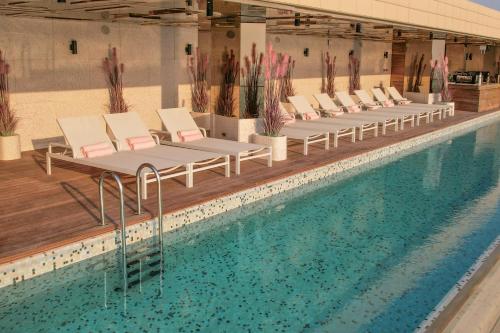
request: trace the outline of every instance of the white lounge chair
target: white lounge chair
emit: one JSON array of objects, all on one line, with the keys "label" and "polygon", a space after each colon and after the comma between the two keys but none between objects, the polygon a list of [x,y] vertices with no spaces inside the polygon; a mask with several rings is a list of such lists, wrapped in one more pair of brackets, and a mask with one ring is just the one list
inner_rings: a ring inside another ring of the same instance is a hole
[{"label": "white lounge chair", "polygon": [[[386,134],[386,130],[388,126],[393,126],[395,131],[398,131],[399,127],[399,118],[393,114],[391,115],[386,114],[382,113],[370,112],[365,112],[361,111],[362,107],[354,102],[354,101],[347,92],[336,92],[336,96],[348,114],[343,116],[347,119],[356,119],[360,118],[369,120],[376,121],[382,126],[382,134]],[[357,112],[353,110],[360,110]]]},{"label": "white lounge chair", "polygon": [[[295,110],[301,119],[296,119],[295,123],[287,125],[288,127],[317,130],[328,132],[333,136],[334,147],[338,147],[338,139],[341,137],[351,137],[351,141],[355,142],[356,127],[362,125],[358,122],[355,122],[338,120],[338,118],[322,118],[319,112],[313,109],[304,96],[290,96],[288,98]],[[317,115],[319,119],[314,120],[312,119],[307,119],[306,115],[313,113]],[[286,110],[282,104],[279,105],[282,111],[286,112]]]},{"label": "white lounge chair", "polygon": [[404,129],[405,122],[409,122],[411,127],[413,127],[415,123],[415,118],[419,111],[413,113],[412,109],[405,108],[405,109],[394,107],[386,107],[381,103],[376,101],[364,90],[355,90],[354,92],[359,99],[362,104],[368,111],[373,112],[377,114],[383,114],[388,115],[397,116],[400,122],[401,129]]},{"label": "white lounge chair", "polygon": [[[342,108],[335,104],[328,94],[324,93],[320,93],[322,94],[313,94],[314,98],[318,101],[320,106],[318,110],[322,113],[328,116],[333,117],[340,116],[344,114],[344,112]],[[321,100],[323,103],[320,102]]]},{"label": "white lounge chair", "polygon": [[138,138],[143,138],[150,141],[154,139],[154,144],[149,147],[137,150],[133,150],[139,152],[143,155],[160,158],[164,158],[176,161],[190,165],[192,174],[199,172],[220,167],[225,167],[225,177],[230,177],[230,155],[224,154],[197,150],[170,146],[160,144],[160,140],[156,135],[152,135],[142,121],[137,113],[133,112],[125,112],[127,113],[105,114],[104,118],[111,133],[112,139],[118,151],[131,151],[131,140]]},{"label": "white lounge chair", "polygon": [[[207,137],[206,133],[206,129],[198,127],[189,112],[184,108],[172,108],[156,110],[166,131],[152,131],[161,136],[161,143],[174,146],[226,154],[234,156],[235,160],[235,171],[238,176],[241,169],[240,165],[242,161],[258,158],[266,158],[270,168],[272,165],[272,151],[270,147],[249,143],[245,143],[234,141]],[[183,143],[180,135],[181,131],[199,131],[199,135],[197,139]],[[171,140],[164,140],[166,136]]]},{"label": "white lounge chair", "polygon": [[[144,163],[150,163],[158,169],[162,179],[172,178],[184,175],[186,176],[186,186],[192,185],[192,172],[189,164],[168,159],[143,155],[138,151],[127,151],[117,152],[114,147],[106,131],[103,120],[100,116],[86,116],[82,117],[61,118],[57,119],[59,125],[65,138],[66,144],[50,143],[46,155],[46,171],[49,176],[52,172],[52,159],[62,160],[63,161],[119,173],[135,177],[138,168]],[[85,157],[84,148],[97,145],[105,146],[107,152],[94,157]],[[152,173],[146,172],[142,174],[143,196],[147,197],[147,183],[156,181],[156,177],[151,177]],[[63,148],[62,152],[56,152],[55,148]]]},{"label": "white lounge chair", "polygon": [[433,109],[415,107],[417,108],[405,107],[404,105],[398,104],[396,105],[386,97],[383,91],[379,88],[372,88],[372,92],[376,100],[383,105],[385,105],[392,108],[392,107],[397,108],[406,112],[410,112],[415,114],[416,118],[416,125],[419,126],[420,124],[420,119],[424,119],[428,123],[431,121]]},{"label": "white lounge chair", "polygon": [[401,105],[406,106],[411,104],[412,107],[418,107],[431,109],[433,110],[430,119],[432,122],[434,115],[437,115],[439,119],[445,118],[448,113],[449,117],[454,115],[454,108],[445,104],[430,104],[414,103],[406,98],[403,97],[395,87],[388,87],[387,90],[391,98],[397,103]]}]

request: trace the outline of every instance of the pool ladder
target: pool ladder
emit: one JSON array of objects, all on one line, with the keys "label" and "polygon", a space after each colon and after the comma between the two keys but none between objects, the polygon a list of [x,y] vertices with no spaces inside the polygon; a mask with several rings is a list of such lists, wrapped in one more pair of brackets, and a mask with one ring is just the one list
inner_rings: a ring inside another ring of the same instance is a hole
[{"label": "pool ladder", "polygon": [[[104,189],[104,183],[107,177],[112,177],[116,183],[118,188],[120,205],[119,210],[120,214],[121,236],[121,261],[123,284],[122,288],[115,288],[115,290],[126,292],[129,288],[138,285],[142,291],[142,280],[150,278],[159,275],[161,281],[163,273],[163,213],[162,204],[161,177],[158,170],[151,163],[144,163],[137,169],[136,176],[137,206],[137,213],[139,216],[142,212],[142,205],[141,200],[142,196],[141,175],[145,169],[150,169],[155,176],[157,181],[158,227],[158,241],[155,247],[142,247],[131,253],[127,253],[126,235],[126,223],[124,207],[124,196],[123,185],[120,178],[116,173],[109,171],[104,171],[101,175],[99,181],[99,188],[101,224],[105,226]],[[143,181],[147,181],[144,177]]]}]

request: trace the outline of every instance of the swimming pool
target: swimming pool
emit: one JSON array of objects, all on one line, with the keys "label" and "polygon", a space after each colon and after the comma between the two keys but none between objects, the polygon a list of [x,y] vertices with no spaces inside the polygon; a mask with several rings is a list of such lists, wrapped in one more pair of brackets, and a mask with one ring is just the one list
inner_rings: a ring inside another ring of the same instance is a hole
[{"label": "swimming pool", "polygon": [[[497,123],[339,181],[327,180],[238,209],[165,235],[163,273],[150,276],[123,293],[118,252],[109,253],[23,282],[17,285],[0,289],[0,332],[152,332],[239,332],[243,331],[318,332],[412,332],[500,233],[500,124]],[[130,250],[145,246],[137,243]]]}]

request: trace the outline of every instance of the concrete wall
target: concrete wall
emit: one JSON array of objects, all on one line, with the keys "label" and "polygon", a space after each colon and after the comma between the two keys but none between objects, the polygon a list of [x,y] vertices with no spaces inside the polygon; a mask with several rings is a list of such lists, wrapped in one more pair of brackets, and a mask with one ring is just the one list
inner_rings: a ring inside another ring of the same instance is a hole
[{"label": "concrete wall", "polygon": [[[296,61],[294,77],[294,84],[297,94],[306,96],[313,105],[317,104],[312,95],[321,91],[323,66],[322,52],[329,51],[332,56],[337,56],[336,66],[337,70],[336,85],[336,91],[347,91],[349,87],[348,64],[348,57],[349,51],[354,49],[361,62],[361,88],[369,91],[373,86],[389,86],[391,65],[390,58],[384,60],[384,51],[391,52],[391,44],[383,42],[364,41],[344,39],[329,39],[320,37],[302,36],[279,35],[267,34],[268,42],[272,42],[277,51],[290,54]],[[309,48],[309,56],[305,57],[303,52],[305,48]],[[389,69],[384,72],[384,68]]]},{"label": "concrete wall", "polygon": [[[124,87],[124,94],[133,111],[137,111],[149,127],[159,127],[159,122],[155,110],[161,107],[190,106],[190,94],[186,65],[185,44],[190,43],[197,47],[197,28],[178,28],[56,20],[47,20],[12,18],[2,17],[0,24],[0,49],[4,51],[12,69],[10,77],[12,97],[12,105],[21,119],[17,132],[21,135],[23,151],[43,146],[54,137],[59,137],[61,133],[55,119],[61,117],[105,113],[108,97],[104,77],[100,65],[110,46],[117,47],[119,58],[125,64]],[[78,54],[72,55],[68,49],[71,38],[78,41]]]},{"label": "concrete wall", "polygon": [[377,19],[411,25],[457,32],[467,34],[500,39],[500,12],[477,4],[467,0],[266,0],[267,3],[271,2],[285,6],[291,5],[309,9]]}]

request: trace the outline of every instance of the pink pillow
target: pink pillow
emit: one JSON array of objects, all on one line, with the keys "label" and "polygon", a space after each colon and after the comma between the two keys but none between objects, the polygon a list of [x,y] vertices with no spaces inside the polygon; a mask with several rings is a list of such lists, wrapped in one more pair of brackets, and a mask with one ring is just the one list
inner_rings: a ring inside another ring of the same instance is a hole
[{"label": "pink pillow", "polygon": [[127,142],[131,150],[137,150],[149,148],[156,146],[156,143],[151,136],[142,136],[138,137],[131,137],[126,139]]},{"label": "pink pillow", "polygon": [[341,116],[345,113],[341,110],[330,110],[329,109],[328,114],[332,115],[336,117],[339,116]]},{"label": "pink pillow", "polygon": [[380,108],[382,106],[375,104],[368,104],[366,105],[369,111],[370,110],[376,110]]},{"label": "pink pillow", "polygon": [[292,124],[296,122],[295,116],[291,115],[287,112],[284,116],[283,114],[283,122],[285,125]]},{"label": "pink pillow", "polygon": [[400,100],[398,103],[402,105],[407,105],[411,103],[411,101],[407,100]]},{"label": "pink pillow", "polygon": [[383,102],[384,107],[393,107],[395,106],[393,102],[389,100],[387,100]]},{"label": "pink pillow", "polygon": [[95,157],[104,156],[113,154],[114,150],[112,146],[108,143],[104,142],[100,143],[99,143],[83,146],[81,148],[82,155],[86,158],[90,158]]},{"label": "pink pillow", "polygon": [[354,113],[361,112],[361,110],[359,106],[357,105],[353,105],[348,107],[348,112],[350,113]]},{"label": "pink pillow", "polygon": [[320,118],[320,116],[315,112],[314,112],[310,111],[312,112],[307,112],[303,114],[303,118],[306,120],[315,120]]},{"label": "pink pillow", "polygon": [[203,138],[203,136],[200,130],[198,129],[194,130],[182,130],[178,131],[178,136],[181,141],[182,142],[186,142],[195,141]]}]

